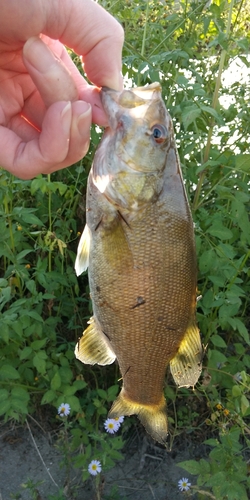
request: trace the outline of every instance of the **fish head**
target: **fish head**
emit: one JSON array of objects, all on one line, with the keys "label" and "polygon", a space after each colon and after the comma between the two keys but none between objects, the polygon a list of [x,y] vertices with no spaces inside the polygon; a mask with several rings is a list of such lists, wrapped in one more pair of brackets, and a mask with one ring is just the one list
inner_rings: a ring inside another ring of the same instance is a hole
[{"label": "fish head", "polygon": [[107,88],[103,88],[101,92],[101,100],[109,122],[109,127],[106,131],[106,136],[110,140],[108,145],[110,162],[114,159],[118,159],[117,165],[125,164],[127,168],[129,168],[137,172],[148,173],[159,173],[163,171],[165,164],[167,154],[173,141],[173,131],[172,122],[161,95],[161,87],[159,83],[154,83],[144,87],[138,87],[127,90],[117,91]]},{"label": "fish head", "polygon": [[174,151],[175,145],[172,122],[161,95],[161,87],[158,82],[151,85],[124,90],[119,92],[108,88],[103,88],[101,92],[101,99],[109,122],[95,156],[90,176],[90,180],[98,190],[118,210],[122,208],[130,211],[131,216],[137,211],[145,208],[151,203],[156,202],[163,187],[164,173],[169,166],[167,159],[172,147]]}]

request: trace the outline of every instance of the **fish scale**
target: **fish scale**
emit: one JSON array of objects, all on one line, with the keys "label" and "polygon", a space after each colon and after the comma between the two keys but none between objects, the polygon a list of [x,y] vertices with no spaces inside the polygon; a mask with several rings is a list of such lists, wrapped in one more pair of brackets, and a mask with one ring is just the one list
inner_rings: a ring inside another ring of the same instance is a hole
[{"label": "fish scale", "polygon": [[199,331],[195,321],[196,297],[196,262],[192,219],[182,178],[179,161],[174,139],[171,119],[164,105],[159,84],[155,83],[149,86],[118,92],[108,89],[102,91],[102,101],[110,123],[95,155],[94,162],[89,175],[86,208],[86,227],[79,243],[76,265],[77,275],[88,267],[89,282],[93,307],[93,317],[75,349],[76,357],[85,363],[102,365],[111,363],[117,358],[122,377],[122,389],[110,412],[111,417],[136,414],[152,437],[160,442],[164,442],[168,433],[166,403],[163,392],[166,367],[170,363],[170,370],[177,385],[189,387],[195,384],[200,374],[202,353]]}]

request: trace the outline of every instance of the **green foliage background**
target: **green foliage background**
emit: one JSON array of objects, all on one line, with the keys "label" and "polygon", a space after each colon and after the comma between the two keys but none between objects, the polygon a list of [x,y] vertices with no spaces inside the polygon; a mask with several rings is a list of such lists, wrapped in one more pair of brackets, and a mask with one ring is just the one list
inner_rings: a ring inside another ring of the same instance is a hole
[{"label": "green foliage background", "polygon": [[[197,315],[203,342],[206,347],[203,374],[195,390],[176,389],[169,375],[165,381],[170,425],[170,446],[178,445],[178,437],[204,441],[211,449],[208,458],[181,464],[186,470],[198,476],[196,491],[201,499],[203,489],[218,500],[248,499],[249,489],[249,420],[250,414],[249,395],[250,341],[249,336],[250,314],[250,276],[249,265],[250,223],[249,219],[250,127],[249,103],[250,82],[239,78],[227,87],[221,84],[222,73],[234,61],[242,62],[249,70],[250,14],[247,0],[229,2],[222,0],[183,2],[177,0],[155,1],[104,0],[99,2],[121,22],[125,30],[125,43],[123,57],[123,74],[128,85],[142,85],[160,80],[167,107],[173,119],[180,158],[196,231],[199,274]],[[76,463],[83,468],[83,480],[87,477],[86,466],[94,449],[110,468],[121,455],[122,440],[120,436],[109,442],[100,430],[111,403],[118,391],[118,372],[116,367],[103,368],[83,366],[74,358],[74,346],[85,327],[91,312],[86,274],[77,280],[73,268],[79,235],[84,226],[84,198],[87,176],[101,132],[93,126],[90,152],[80,163],[50,176],[40,176],[30,181],[22,181],[0,170],[0,308],[0,415],[5,419],[24,420],[28,414],[41,414],[55,423],[56,407],[63,402],[69,403],[72,409],[70,451],[83,447],[84,451],[78,453]],[[225,105],[220,97],[229,96],[231,104]],[[72,53],[73,58],[78,65],[78,58]]]}]

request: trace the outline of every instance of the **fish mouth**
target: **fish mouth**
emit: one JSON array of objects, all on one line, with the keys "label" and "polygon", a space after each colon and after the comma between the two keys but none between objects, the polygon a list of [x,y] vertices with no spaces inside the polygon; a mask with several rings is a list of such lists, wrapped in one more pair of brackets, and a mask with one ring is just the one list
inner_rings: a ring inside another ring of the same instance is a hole
[{"label": "fish mouth", "polygon": [[101,101],[108,120],[109,126],[115,130],[119,121],[119,117],[122,113],[122,109],[127,110],[131,110],[131,115],[138,116],[143,115],[142,111],[137,108],[145,107],[145,112],[152,103],[152,101],[161,100],[161,88],[160,83],[156,82],[144,87],[140,87],[119,91],[106,87],[102,87],[100,94]]},{"label": "fish mouth", "polygon": [[112,99],[118,104],[126,108],[132,108],[143,104],[154,99],[159,99],[161,96],[162,88],[159,82],[155,82],[146,86],[132,88],[119,91],[113,89],[108,87],[102,87],[101,89],[100,96],[103,104],[105,107],[105,97],[108,93]]}]

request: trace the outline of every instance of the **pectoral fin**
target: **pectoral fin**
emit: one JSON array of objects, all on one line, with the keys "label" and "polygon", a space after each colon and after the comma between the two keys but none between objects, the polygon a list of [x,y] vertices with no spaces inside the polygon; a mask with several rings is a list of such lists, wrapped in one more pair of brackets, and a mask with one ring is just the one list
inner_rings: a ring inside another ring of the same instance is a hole
[{"label": "pectoral fin", "polygon": [[109,345],[108,339],[106,340],[105,336],[96,322],[94,317],[89,320],[89,325],[83,333],[83,336],[79,340],[75,348],[75,355],[77,359],[86,364],[95,364],[104,365],[111,364],[116,358],[116,356]]},{"label": "pectoral fin", "polygon": [[77,255],[75,263],[75,267],[76,275],[78,276],[84,272],[88,267],[89,263],[89,259],[90,237],[90,231],[88,225],[86,224],[83,232],[80,239],[77,251]]},{"label": "pectoral fin", "polygon": [[194,322],[190,324],[180,345],[178,351],[176,355],[170,362],[170,369],[175,382],[178,386],[183,387],[189,387],[195,385],[200,375],[202,367],[201,360],[202,362],[202,349],[199,330]]}]

